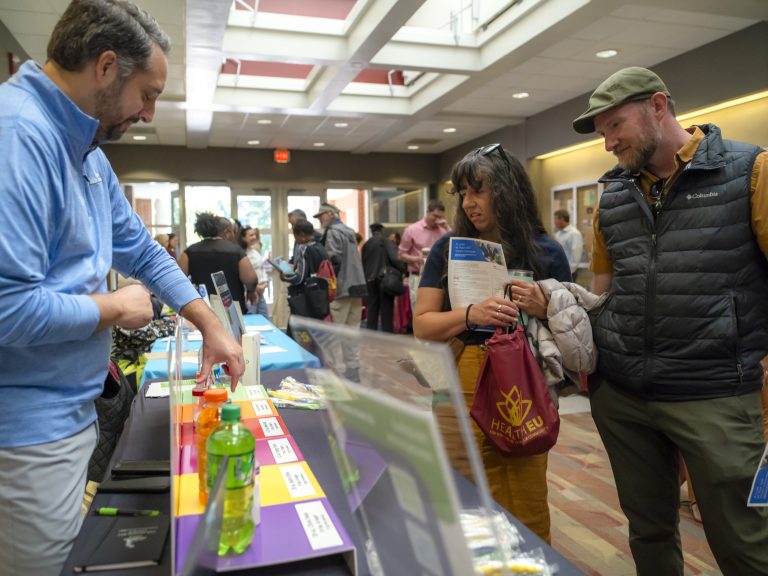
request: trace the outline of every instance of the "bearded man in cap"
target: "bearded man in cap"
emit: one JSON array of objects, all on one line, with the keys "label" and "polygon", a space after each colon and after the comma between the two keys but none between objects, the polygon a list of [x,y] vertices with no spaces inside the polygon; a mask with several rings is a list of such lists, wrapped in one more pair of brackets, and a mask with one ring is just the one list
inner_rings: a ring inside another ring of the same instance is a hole
[{"label": "bearded man in cap", "polygon": [[596,132],[605,138],[605,148],[618,158],[618,166],[599,179],[605,186],[596,219],[592,264],[594,293],[612,293],[593,330],[598,348],[600,381],[590,388],[592,414],[609,456],[623,510],[629,521],[629,540],[638,575],[682,575],[684,570],[678,526],[679,493],[678,460],[682,454],[695,490],[708,542],[724,575],[768,574],[768,508],[747,508],[747,497],[764,448],[760,395],[762,375],[760,361],[768,352],[768,153],[757,146],[723,139],[717,126],[711,124],[684,128],[676,121],[670,92],[658,75],[642,67],[624,68],[607,79],[592,93],[588,110],[572,123],[579,133]]}]

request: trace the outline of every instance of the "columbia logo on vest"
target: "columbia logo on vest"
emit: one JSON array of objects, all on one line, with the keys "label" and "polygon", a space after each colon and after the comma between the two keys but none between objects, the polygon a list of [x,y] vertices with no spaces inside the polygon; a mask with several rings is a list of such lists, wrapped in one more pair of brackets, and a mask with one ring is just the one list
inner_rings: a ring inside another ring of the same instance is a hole
[{"label": "columbia logo on vest", "polygon": [[696,199],[715,197],[719,196],[718,195],[718,192],[711,191],[713,192],[704,193],[700,193],[688,194],[686,197],[687,200]]}]

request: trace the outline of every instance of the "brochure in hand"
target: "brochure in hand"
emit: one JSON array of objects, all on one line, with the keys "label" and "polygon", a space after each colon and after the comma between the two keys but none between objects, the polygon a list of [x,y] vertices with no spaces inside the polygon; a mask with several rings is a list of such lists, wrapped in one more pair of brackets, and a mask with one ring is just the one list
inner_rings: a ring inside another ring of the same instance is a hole
[{"label": "brochure in hand", "polygon": [[[83,556],[75,559],[74,572],[79,573],[123,569],[156,565],[160,563],[169,528],[169,516],[143,516],[133,517],[121,516],[100,518],[99,522],[103,522],[102,530],[98,533],[104,535],[95,548],[82,549]],[[98,535],[94,535],[94,541],[98,541]]]}]

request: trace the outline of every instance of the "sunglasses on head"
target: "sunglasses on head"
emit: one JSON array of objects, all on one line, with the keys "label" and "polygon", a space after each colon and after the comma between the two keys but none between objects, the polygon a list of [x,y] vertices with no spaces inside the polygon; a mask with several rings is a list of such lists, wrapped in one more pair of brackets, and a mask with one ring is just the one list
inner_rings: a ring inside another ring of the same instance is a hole
[{"label": "sunglasses on head", "polygon": [[500,143],[493,143],[478,148],[473,152],[477,155],[485,157],[491,155],[493,152],[498,151],[498,153],[508,167],[511,168],[507,155]]}]

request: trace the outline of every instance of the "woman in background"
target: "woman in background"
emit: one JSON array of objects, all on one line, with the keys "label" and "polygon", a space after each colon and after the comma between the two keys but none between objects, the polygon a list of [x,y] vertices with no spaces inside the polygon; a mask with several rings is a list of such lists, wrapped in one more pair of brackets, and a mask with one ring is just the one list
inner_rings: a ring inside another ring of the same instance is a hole
[{"label": "woman in background", "polygon": [[[521,163],[496,144],[473,150],[454,166],[451,177],[454,192],[461,202],[454,219],[453,236],[477,238],[501,244],[508,269],[526,269],[534,271],[534,280],[553,278],[562,281],[571,281],[569,263],[560,245],[547,235],[541,221],[531,183]],[[478,330],[479,326],[510,327],[517,321],[520,309],[533,316],[546,318],[546,304],[537,284],[513,281],[514,302],[495,295],[466,307],[453,307],[448,296],[447,257],[450,238],[447,234],[432,247],[422,273],[414,317],[414,335],[419,338],[446,342],[456,336],[465,345],[457,357],[457,368],[467,409],[472,405],[476,382],[485,354],[482,345],[494,332]],[[528,527],[546,541],[550,542],[550,517],[547,499],[547,454],[521,457],[504,457],[473,422],[474,437],[482,458],[492,496]],[[438,417],[449,454],[455,467],[465,475],[470,472],[454,417]]]},{"label": "woman in background", "polygon": [[249,293],[249,301],[255,299],[256,303],[249,306],[248,312],[260,314],[269,320],[269,312],[267,303],[265,297],[265,291],[268,285],[267,274],[264,265],[264,260],[261,253],[262,247],[259,229],[246,226],[242,229],[239,240],[241,246],[245,251],[257,275],[259,281],[255,289],[256,297]]},{"label": "woman in background", "polygon": [[167,239],[166,250],[173,259],[177,259],[176,249],[177,245],[178,239],[175,233],[169,233]]},{"label": "woman in background", "polygon": [[164,248],[167,250],[168,242],[169,235],[164,233],[159,233],[154,236],[154,240]]},{"label": "woman in background", "polygon": [[231,235],[232,224],[229,219],[206,212],[196,214],[195,232],[203,239],[188,247],[179,257],[179,265],[183,272],[189,276],[194,284],[205,284],[208,294],[216,294],[211,275],[219,270],[223,272],[233,299],[239,302],[242,310],[246,310],[246,289],[251,290],[256,286],[258,279],[255,271],[243,249],[225,238]]}]

